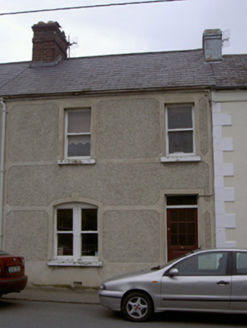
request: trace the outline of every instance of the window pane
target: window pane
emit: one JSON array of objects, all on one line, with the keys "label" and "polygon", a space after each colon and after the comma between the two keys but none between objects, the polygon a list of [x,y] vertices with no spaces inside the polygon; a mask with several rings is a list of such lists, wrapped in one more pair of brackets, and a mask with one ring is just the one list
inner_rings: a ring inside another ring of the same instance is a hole
[{"label": "window pane", "polygon": [[188,223],[187,228],[188,226],[188,233],[195,233],[195,227],[194,223]]},{"label": "window pane", "polygon": [[182,234],[186,233],[186,223],[180,223],[179,226],[179,233]]},{"label": "window pane", "polygon": [[188,217],[188,221],[193,222],[195,221],[195,212],[192,208],[190,211],[189,209],[187,213]]},{"label": "window pane", "polygon": [[171,213],[171,222],[177,222],[178,216],[178,212],[176,210],[172,210]]},{"label": "window pane", "polygon": [[178,211],[179,215],[179,221],[182,222],[186,222],[186,211],[184,210],[180,210]]},{"label": "window pane", "polygon": [[74,110],[76,111],[69,111],[68,114],[68,133],[85,133],[90,132],[91,120],[91,111],[89,110],[78,111]]},{"label": "window pane", "polygon": [[179,245],[186,245],[186,235],[179,235]]},{"label": "window pane", "polygon": [[73,229],[73,210],[71,209],[58,209],[57,212],[57,230],[60,231],[72,231]]},{"label": "window pane", "polygon": [[96,231],[98,230],[97,225],[97,209],[82,209],[81,212],[81,230],[84,231]]},{"label": "window pane", "polygon": [[179,271],[179,275],[186,275],[190,276],[192,275],[199,276],[203,276],[222,275],[226,274],[227,257],[227,253],[223,253],[216,253],[197,255],[194,256],[184,260],[177,264],[176,267]]},{"label": "window pane", "polygon": [[167,199],[167,205],[197,205],[197,196],[168,196]]},{"label": "window pane", "polygon": [[82,234],[82,246],[81,248],[82,256],[97,256],[98,254],[98,234]]},{"label": "window pane", "polygon": [[187,238],[188,238],[188,245],[191,246],[195,245],[195,235],[193,234],[189,234]]},{"label": "window pane", "polygon": [[177,236],[178,235],[171,235],[171,246],[175,246],[178,245]]},{"label": "window pane", "polygon": [[176,223],[172,223],[171,226],[171,232],[172,234],[176,234],[177,232],[177,224]]},{"label": "window pane", "polygon": [[236,262],[237,274],[243,274],[247,275],[247,253],[237,253],[236,258]]},{"label": "window pane", "polygon": [[90,145],[91,143],[90,136],[71,136],[69,137],[68,138],[68,155],[69,157],[86,156],[90,156]]},{"label": "window pane", "polygon": [[168,128],[171,129],[191,128],[192,128],[193,125],[192,120],[192,106],[178,107],[173,106],[175,107],[169,107],[168,110]]},{"label": "window pane", "polygon": [[169,132],[168,136],[169,138],[169,153],[180,153],[178,152],[185,153],[193,153],[193,132],[191,131],[182,131],[180,132]]},{"label": "window pane", "polygon": [[198,266],[200,270],[210,270],[215,271],[220,270],[222,274],[222,268],[224,272],[226,268],[227,257],[227,253],[212,253],[210,254],[204,254],[199,256],[198,261]]},{"label": "window pane", "polygon": [[193,256],[193,257],[183,260],[179,263],[176,266],[179,272],[179,275],[183,276],[184,275],[193,275],[198,273],[198,258],[197,256]]},{"label": "window pane", "polygon": [[57,255],[65,255],[69,256],[73,255],[73,235],[71,234],[58,234],[57,236],[58,240],[57,251]]}]

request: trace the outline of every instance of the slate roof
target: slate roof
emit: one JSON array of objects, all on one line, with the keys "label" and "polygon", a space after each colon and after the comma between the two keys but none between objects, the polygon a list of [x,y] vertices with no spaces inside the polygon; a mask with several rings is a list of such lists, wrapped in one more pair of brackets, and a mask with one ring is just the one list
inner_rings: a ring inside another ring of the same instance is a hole
[{"label": "slate roof", "polygon": [[0,97],[6,97],[38,95],[82,93],[103,93],[129,91],[166,89],[215,87],[216,88],[230,88],[247,87],[247,55],[229,55],[223,56],[223,60],[219,62],[205,62],[202,49],[196,50],[166,52],[144,53],[117,55],[71,58],[60,61],[56,66],[36,67],[30,67],[32,62],[27,62],[0,64]]}]

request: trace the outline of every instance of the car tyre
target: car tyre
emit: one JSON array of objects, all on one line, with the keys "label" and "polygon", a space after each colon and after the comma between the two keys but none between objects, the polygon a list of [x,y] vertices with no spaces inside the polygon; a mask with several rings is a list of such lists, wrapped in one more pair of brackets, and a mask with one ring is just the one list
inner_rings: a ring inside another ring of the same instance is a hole
[{"label": "car tyre", "polygon": [[142,292],[140,292],[136,291],[129,294],[123,299],[122,308],[122,312],[125,317],[126,318],[131,321],[137,322],[141,322],[146,321],[149,319],[153,312],[153,305],[151,300],[149,296]]}]

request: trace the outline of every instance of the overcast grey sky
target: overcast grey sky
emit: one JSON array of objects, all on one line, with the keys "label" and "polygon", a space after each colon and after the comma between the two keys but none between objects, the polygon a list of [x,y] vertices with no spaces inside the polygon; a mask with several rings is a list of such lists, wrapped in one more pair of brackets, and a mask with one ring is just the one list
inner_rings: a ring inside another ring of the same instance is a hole
[{"label": "overcast grey sky", "polygon": [[[182,50],[202,48],[202,34],[205,29],[219,28],[230,33],[230,41],[229,46],[222,49],[224,54],[236,54],[247,53],[247,0],[181,0],[181,1],[139,5],[119,6],[100,8],[48,12],[7,16],[0,16],[0,40],[1,44],[0,63],[10,62],[27,61],[31,60],[32,52],[32,39],[33,33],[31,27],[40,21],[58,21],[66,35],[72,41],[76,41],[77,45],[71,48],[71,57],[142,52]],[[44,0],[40,1],[28,0],[0,0],[0,13],[7,12],[76,6],[114,3],[133,2],[138,0]]]}]

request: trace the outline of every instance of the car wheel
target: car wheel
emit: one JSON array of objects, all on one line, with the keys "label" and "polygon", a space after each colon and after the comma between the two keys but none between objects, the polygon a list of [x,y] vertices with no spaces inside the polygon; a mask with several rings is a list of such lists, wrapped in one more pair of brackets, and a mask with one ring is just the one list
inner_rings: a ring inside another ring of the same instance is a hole
[{"label": "car wheel", "polygon": [[153,305],[151,300],[149,296],[144,293],[140,292],[132,292],[125,297],[122,304],[122,312],[125,317],[129,320],[137,322],[146,321],[147,321],[150,316],[152,315],[153,311]]}]

